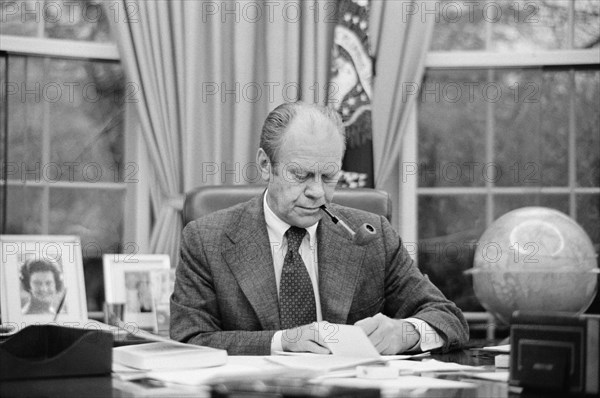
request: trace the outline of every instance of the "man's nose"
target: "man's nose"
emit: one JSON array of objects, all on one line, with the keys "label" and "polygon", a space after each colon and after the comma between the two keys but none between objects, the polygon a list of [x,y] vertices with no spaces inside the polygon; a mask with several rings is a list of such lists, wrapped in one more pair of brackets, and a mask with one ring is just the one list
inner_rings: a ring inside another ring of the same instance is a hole
[{"label": "man's nose", "polygon": [[324,186],[324,182],[319,178],[314,178],[309,181],[306,188],[305,193],[306,196],[314,200],[318,200],[323,198],[325,194]]}]

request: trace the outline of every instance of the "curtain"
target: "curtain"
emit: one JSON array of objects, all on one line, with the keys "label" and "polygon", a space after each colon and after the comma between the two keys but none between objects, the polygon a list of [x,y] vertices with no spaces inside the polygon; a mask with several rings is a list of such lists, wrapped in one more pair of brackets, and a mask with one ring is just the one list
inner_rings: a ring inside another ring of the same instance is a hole
[{"label": "curtain", "polygon": [[176,265],[182,221],[180,213],[185,192],[199,185],[256,183],[260,179],[254,162],[263,120],[269,111],[284,101],[304,100],[324,103],[329,57],[335,19],[324,17],[333,2],[269,1],[234,1],[228,2],[175,0],[167,1],[120,0],[118,17],[111,18],[129,85],[136,88],[135,97],[144,142],[152,168],[151,173],[155,182],[150,193],[155,216],[150,239],[150,252],[170,254],[172,263]]},{"label": "curtain", "polygon": [[417,95],[404,95],[407,91],[407,84],[420,86],[424,71],[424,62],[430,42],[435,20],[434,16],[422,13],[426,7],[425,2],[416,0],[388,1],[373,0],[371,5],[370,36],[375,55],[376,62],[373,101],[373,141],[375,184],[376,188],[388,190],[395,199],[393,203],[398,203],[398,157],[403,135],[410,123],[416,116]]}]

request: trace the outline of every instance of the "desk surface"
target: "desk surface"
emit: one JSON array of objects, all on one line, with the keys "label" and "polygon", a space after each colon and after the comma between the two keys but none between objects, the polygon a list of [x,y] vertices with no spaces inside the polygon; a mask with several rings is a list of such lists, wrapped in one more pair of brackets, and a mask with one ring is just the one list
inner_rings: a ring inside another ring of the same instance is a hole
[{"label": "desk surface", "polygon": [[[155,395],[141,393],[148,390],[141,386],[130,382],[125,382],[110,376],[92,377],[7,381],[0,383],[0,397],[76,397],[127,397]],[[454,362],[467,365],[480,366],[485,365],[493,367],[493,356],[485,352],[474,350],[463,350],[441,355],[431,355],[435,359],[447,362]],[[499,390],[478,390],[478,396],[483,397],[490,396],[499,397],[513,395],[508,393],[507,388]],[[197,388],[189,396],[206,396],[206,389]],[[174,393],[166,396],[180,396],[181,394]]]}]

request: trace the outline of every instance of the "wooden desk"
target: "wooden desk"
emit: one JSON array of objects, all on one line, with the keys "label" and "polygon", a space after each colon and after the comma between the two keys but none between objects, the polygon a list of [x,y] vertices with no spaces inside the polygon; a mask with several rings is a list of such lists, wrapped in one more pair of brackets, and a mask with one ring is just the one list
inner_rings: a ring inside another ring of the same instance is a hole
[{"label": "wooden desk", "polygon": [[[66,378],[10,381],[0,382],[0,397],[6,398],[13,397],[17,398],[24,397],[59,397],[74,398],[89,397],[93,398],[118,397],[127,397],[140,396],[135,393],[143,388],[137,385],[128,385],[129,382],[124,382],[110,376],[98,377]],[[449,362],[455,362],[468,365],[478,366],[487,365],[493,368],[493,356],[480,351],[468,350],[463,350],[441,355],[433,355],[432,357],[439,360]],[[198,396],[206,396],[206,390],[199,387],[193,395]],[[494,398],[503,397],[494,393]],[[177,394],[172,394],[168,396],[177,396]],[[506,397],[512,396],[506,393]],[[479,394],[482,398],[486,396]]]}]

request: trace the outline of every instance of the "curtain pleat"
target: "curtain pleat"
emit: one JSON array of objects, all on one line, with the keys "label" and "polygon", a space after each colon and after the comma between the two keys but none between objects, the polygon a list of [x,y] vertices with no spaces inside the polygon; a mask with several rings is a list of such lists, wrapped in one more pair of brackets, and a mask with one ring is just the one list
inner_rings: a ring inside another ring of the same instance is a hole
[{"label": "curtain pleat", "polygon": [[375,186],[379,188],[388,185],[388,180],[397,174],[397,162],[403,135],[406,130],[411,113],[416,112],[416,96],[409,96],[406,101],[401,100],[405,82],[420,84],[424,71],[424,62],[429,46],[434,25],[435,18],[424,18],[419,13],[409,14],[404,11],[414,2],[414,9],[419,10],[424,2],[403,0],[404,1],[372,1],[370,35],[375,52],[376,64],[373,104],[373,139]]},{"label": "curtain pleat", "polygon": [[[333,23],[322,17],[316,18],[309,8],[318,5],[323,15],[326,2],[304,2],[288,0],[279,3],[263,0],[253,3],[263,10],[263,17],[253,22],[243,15],[224,14],[225,9],[234,9],[233,2],[167,0],[120,0],[121,11],[136,10],[136,15],[128,16],[128,22],[111,21],[115,30],[128,80],[139,87],[137,105],[142,134],[152,169],[150,174],[156,183],[149,189],[155,220],[151,233],[150,248],[151,252],[170,254],[173,266],[177,263],[180,232],[182,228],[180,213],[183,195],[196,186],[216,184],[243,184],[257,182],[256,173],[251,173],[263,121],[268,112],[285,100],[314,100],[314,86],[321,91],[317,99],[323,103],[333,31]],[[289,20],[281,10],[289,3],[308,17],[300,20]],[[286,83],[301,91],[304,98],[296,98],[292,89],[285,91]],[[206,6],[217,7],[217,14],[206,13]],[[237,14],[245,3],[239,0]],[[276,10],[269,19],[267,9]],[[253,88],[262,90],[253,96]]]}]

